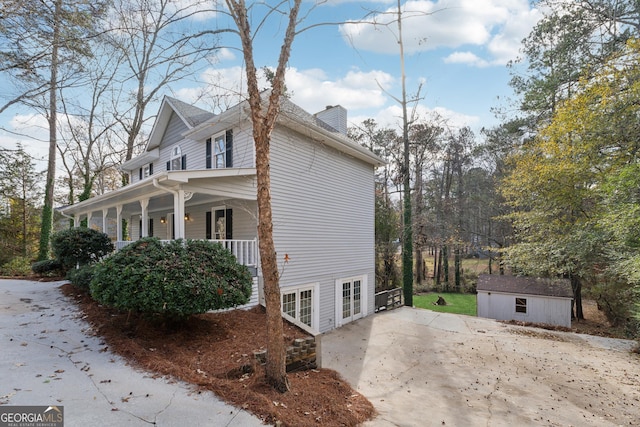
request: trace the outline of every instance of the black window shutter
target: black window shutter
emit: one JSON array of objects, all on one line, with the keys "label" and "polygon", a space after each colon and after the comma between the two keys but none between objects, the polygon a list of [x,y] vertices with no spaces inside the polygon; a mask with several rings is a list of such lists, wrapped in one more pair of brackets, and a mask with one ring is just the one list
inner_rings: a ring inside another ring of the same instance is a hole
[{"label": "black window shutter", "polygon": [[153,163],[150,163],[149,166],[149,175],[153,175]]},{"label": "black window shutter", "polygon": [[212,142],[211,138],[208,138],[205,143],[206,147],[206,167],[207,169],[211,169],[212,165]]},{"label": "black window shutter", "polygon": [[186,170],[187,168],[186,154],[181,157],[181,168],[182,170]]},{"label": "black window shutter", "polygon": [[143,178],[143,170],[141,167],[139,170],[139,180],[142,180]]},{"label": "black window shutter", "polygon": [[153,222],[153,218],[150,218],[149,221],[149,226],[148,235],[149,237],[153,237],[154,235]]},{"label": "black window shutter", "polygon": [[139,222],[139,237],[142,238],[142,219],[140,219]]},{"label": "black window shutter", "polygon": [[169,171],[171,170],[171,161],[167,161],[166,164],[166,170]]},{"label": "black window shutter", "polygon": [[226,225],[225,226],[226,230],[226,234],[225,238],[228,240],[232,239],[232,230],[233,226],[232,215],[232,209],[226,209],[225,216]]},{"label": "black window shutter", "polygon": [[212,237],[212,212],[207,210],[206,215],[206,239],[211,241]]},{"label": "black window shutter", "polygon": [[226,167],[229,168],[233,167],[233,161],[232,163],[233,153],[233,131],[234,130],[231,129],[227,130],[225,135],[226,151],[226,160],[225,158]]}]

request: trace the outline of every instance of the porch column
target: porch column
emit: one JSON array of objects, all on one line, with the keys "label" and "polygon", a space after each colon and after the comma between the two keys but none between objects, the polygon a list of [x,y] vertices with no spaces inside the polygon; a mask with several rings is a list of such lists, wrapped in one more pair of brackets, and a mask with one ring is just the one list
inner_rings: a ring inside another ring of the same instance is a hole
[{"label": "porch column", "polygon": [[116,241],[121,241],[125,240],[123,236],[122,235],[123,230],[122,229],[122,219],[121,217],[123,205],[117,205],[116,208]]},{"label": "porch column", "polygon": [[88,228],[91,228],[90,224],[92,217],[92,212],[88,212],[87,215],[87,223],[86,227]]},{"label": "porch column", "polygon": [[140,202],[141,207],[142,211],[141,220],[142,224],[141,233],[142,237],[148,237],[148,210],[147,212],[148,207],[149,199],[144,199],[140,200]]},{"label": "porch column", "polygon": [[185,238],[185,218],[184,220],[185,212],[184,204],[185,202],[185,191],[179,188],[174,194],[174,217],[175,237],[176,239]]},{"label": "porch column", "polygon": [[77,228],[80,226],[81,214],[79,213],[75,215],[74,216],[74,227]]},{"label": "porch column", "polygon": [[106,234],[107,232],[107,222],[108,208],[102,210],[102,232]]}]

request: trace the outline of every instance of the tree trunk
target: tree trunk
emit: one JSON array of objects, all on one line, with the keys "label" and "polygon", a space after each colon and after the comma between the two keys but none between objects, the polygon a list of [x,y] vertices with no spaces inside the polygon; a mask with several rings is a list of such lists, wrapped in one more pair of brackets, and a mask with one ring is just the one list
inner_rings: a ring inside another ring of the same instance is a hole
[{"label": "tree trunk", "polygon": [[443,272],[443,279],[445,286],[445,290],[449,292],[449,250],[447,245],[442,246],[442,260],[443,264],[442,268]]},{"label": "tree trunk", "polygon": [[255,35],[251,32],[246,4],[243,0],[226,0],[229,12],[238,29],[244,57],[250,108],[256,154],[257,195],[258,213],[258,235],[267,317],[267,333],[268,337],[266,366],[265,371],[266,381],[278,391],[286,393],[290,388],[286,372],[286,353],[283,336],[282,313],[277,259],[273,237],[273,230],[270,179],[270,137],[280,110],[280,102],[284,87],[285,71],[294,37],[298,14],[302,0],[295,0],[289,12],[289,19],[275,74],[271,82],[272,88],[266,110],[264,112],[257,77],[257,73],[253,56],[253,40]]},{"label": "tree trunk", "polygon": [[270,189],[269,137],[263,133],[256,138],[256,160],[258,215],[258,237],[262,272],[264,281],[264,287],[267,321],[268,340],[267,347],[266,372],[267,382],[280,392],[285,392],[289,390],[289,383],[286,374],[286,353],[283,338],[283,330],[281,310],[281,301],[276,253],[273,238],[273,228]]},{"label": "tree trunk", "polygon": [[455,276],[455,288],[456,292],[460,292],[461,286],[461,257],[460,250],[459,246],[456,246],[454,253]]},{"label": "tree trunk", "polygon": [[440,250],[436,249],[436,253],[434,256],[434,282],[437,289],[441,288],[440,287],[442,274],[442,250],[440,247]]},{"label": "tree trunk", "polygon": [[402,37],[402,29],[401,2],[398,0],[397,8],[398,18],[398,43],[400,50],[400,58],[402,90],[403,130],[403,162],[402,166],[403,176],[403,236],[402,240],[403,244],[402,253],[403,285],[404,305],[409,307],[413,306],[413,234],[412,209],[410,179],[410,159],[408,127],[408,119],[406,93],[406,80],[404,58],[404,49]]},{"label": "tree trunk", "polygon": [[574,298],[572,302],[572,318],[580,320],[584,320],[584,316],[582,304],[582,299],[581,294],[582,284],[580,278],[572,274],[571,273],[570,280],[571,284]]},{"label": "tree trunk", "polygon": [[60,39],[60,26],[59,24],[62,7],[62,0],[56,0],[53,21],[53,33],[50,76],[49,87],[49,112],[48,116],[49,136],[49,147],[47,173],[45,188],[45,192],[44,205],[42,211],[41,229],[39,247],[38,260],[44,260],[48,259],[49,253],[49,243],[53,222],[54,191],[56,162],[57,142],[57,88],[58,54]]},{"label": "tree trunk", "polygon": [[420,247],[416,247],[415,254],[415,280],[417,284],[422,284],[424,280],[424,261],[422,251]]}]

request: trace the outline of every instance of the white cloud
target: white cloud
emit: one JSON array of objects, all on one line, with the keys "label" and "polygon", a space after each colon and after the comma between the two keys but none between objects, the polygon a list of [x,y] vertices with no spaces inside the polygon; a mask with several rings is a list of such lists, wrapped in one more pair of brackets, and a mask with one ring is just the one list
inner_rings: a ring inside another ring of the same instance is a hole
[{"label": "white cloud", "polygon": [[365,72],[358,70],[351,70],[346,75],[333,80],[326,77],[322,71],[317,69],[303,70],[292,68],[287,71],[286,81],[287,87],[293,94],[292,100],[303,108],[311,112],[321,111],[325,106],[339,104],[350,111],[381,107],[386,103],[387,97],[381,88],[387,89],[393,84],[394,80],[392,76],[382,71],[373,71]]},{"label": "white cloud", "polygon": [[[394,79],[390,74],[375,70],[366,72],[355,69],[351,70],[345,75],[332,79],[322,70],[317,68],[302,70],[295,68],[288,68],[286,76],[286,85],[288,90],[292,95],[292,101],[309,112],[317,112],[329,105],[339,104],[350,111],[382,107],[388,100],[383,89],[388,89],[394,84]],[[226,68],[214,69],[207,69],[200,78],[206,83],[204,87],[184,88],[176,91],[175,96],[185,102],[204,104],[202,108],[209,108],[216,112],[220,112],[242,100],[246,91],[245,70],[240,66]],[[259,81],[259,87],[264,88],[269,87],[267,80],[261,75]]]},{"label": "white cloud", "polygon": [[489,65],[489,63],[471,52],[455,52],[444,58],[444,63],[451,63],[466,64],[475,66],[480,67],[485,67]]},{"label": "white cloud", "polygon": [[[405,51],[408,54],[444,48],[449,49],[456,49],[464,46],[482,48],[489,57],[480,61],[470,62],[476,66],[485,66],[489,64],[505,64],[508,60],[516,57],[522,39],[529,33],[539,16],[538,10],[530,7],[528,0],[440,0],[434,1],[414,0],[405,2],[403,9],[403,36]],[[396,14],[396,8],[391,7],[387,10],[376,15],[366,22],[358,21],[341,26],[343,37],[357,49],[388,54],[398,54]]]},{"label": "white cloud", "polygon": [[[452,129],[460,128],[466,126],[473,127],[479,123],[479,118],[475,116],[471,116],[463,114],[441,107],[430,108],[421,104],[415,108],[416,118],[418,121],[431,119],[444,120]],[[349,125],[360,125],[365,119],[373,118],[380,126],[398,130],[402,129],[402,108],[398,105],[393,105],[381,110],[380,110],[373,116],[363,115],[355,116],[349,119]]]}]

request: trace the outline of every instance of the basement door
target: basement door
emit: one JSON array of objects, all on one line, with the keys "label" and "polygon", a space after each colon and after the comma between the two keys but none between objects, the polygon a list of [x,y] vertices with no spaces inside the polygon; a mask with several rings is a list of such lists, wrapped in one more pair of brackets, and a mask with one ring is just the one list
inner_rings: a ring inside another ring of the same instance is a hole
[{"label": "basement door", "polygon": [[363,317],[363,294],[365,286],[363,286],[364,281],[361,277],[359,278],[344,279],[336,281],[337,304],[338,326],[340,326]]}]

